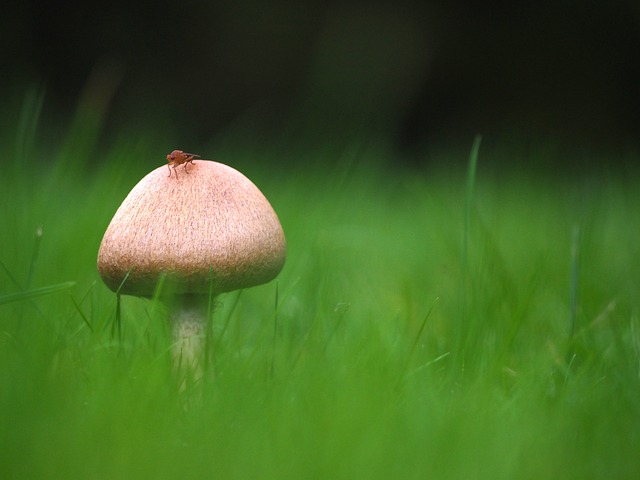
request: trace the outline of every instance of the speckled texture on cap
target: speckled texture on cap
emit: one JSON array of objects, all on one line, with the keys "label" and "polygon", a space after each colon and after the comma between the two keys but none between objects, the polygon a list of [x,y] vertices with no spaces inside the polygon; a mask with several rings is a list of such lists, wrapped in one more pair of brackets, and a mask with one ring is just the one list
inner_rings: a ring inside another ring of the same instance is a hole
[{"label": "speckled texture on cap", "polygon": [[103,238],[98,255],[98,271],[109,288],[116,291],[129,271],[129,275],[120,293],[144,296],[152,295],[160,277],[164,275],[171,291],[175,293],[209,293],[212,277],[214,294],[253,286],[268,282],[278,274],[284,265],[286,250],[284,234],[276,213],[259,189],[241,173],[226,165],[211,161],[198,160],[188,166],[188,174],[180,167],[169,177],[166,165],[153,170],[134,187],[115,214]]}]

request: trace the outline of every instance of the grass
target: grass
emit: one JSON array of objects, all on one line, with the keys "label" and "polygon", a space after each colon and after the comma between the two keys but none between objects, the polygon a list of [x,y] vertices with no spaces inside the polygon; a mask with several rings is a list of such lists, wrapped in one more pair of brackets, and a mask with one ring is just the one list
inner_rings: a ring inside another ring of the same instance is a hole
[{"label": "grass", "polygon": [[283,273],[271,284],[217,298],[211,328],[216,377],[181,393],[172,377],[165,312],[158,302],[122,296],[120,334],[115,334],[116,296],[103,285],[94,267],[99,242],[113,212],[136,181],[162,161],[165,152],[125,138],[94,160],[68,157],[73,138],[49,156],[42,153],[36,134],[41,97],[31,96],[23,110],[15,147],[4,138],[5,157],[15,155],[0,175],[1,222],[0,323],[0,478],[430,478],[447,479],[636,478],[640,470],[640,325],[639,321],[640,203],[636,177],[593,173],[562,179],[539,172],[520,173],[488,168],[500,154],[474,146],[468,172],[445,166],[448,157],[421,171],[397,170],[383,149],[369,148],[319,168],[309,154],[310,165],[288,170],[253,164],[251,151],[216,156],[240,168],[261,187],[278,212],[288,239],[288,259]]}]

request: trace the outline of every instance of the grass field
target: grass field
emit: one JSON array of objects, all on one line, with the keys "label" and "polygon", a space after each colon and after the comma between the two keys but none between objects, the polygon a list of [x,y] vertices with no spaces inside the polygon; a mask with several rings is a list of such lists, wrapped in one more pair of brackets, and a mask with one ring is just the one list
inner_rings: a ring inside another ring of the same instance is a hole
[{"label": "grass field", "polygon": [[440,158],[421,171],[395,168],[392,156],[381,149],[352,150],[322,165],[317,151],[290,170],[255,162],[256,152],[230,149],[216,152],[215,158],[240,169],[262,189],[280,216],[288,241],[288,259],[282,274],[271,284],[218,297],[210,328],[214,370],[203,383],[180,392],[171,373],[170,343],[163,306],[158,301],[122,297],[122,331],[115,328],[116,296],[103,285],[95,268],[97,249],[108,222],[125,195],[146,172],[162,164],[167,149],[125,138],[90,162],[82,141],[72,136],[48,155],[36,137],[37,102],[24,108],[15,138],[4,138],[5,161],[0,177],[0,386],[0,478],[252,478],[610,479],[636,479],[640,473],[640,223],[640,191],[634,174],[583,173],[560,178],[551,171],[519,172],[489,167],[500,153],[480,149],[477,169],[446,166],[448,159],[465,166],[468,158]]}]

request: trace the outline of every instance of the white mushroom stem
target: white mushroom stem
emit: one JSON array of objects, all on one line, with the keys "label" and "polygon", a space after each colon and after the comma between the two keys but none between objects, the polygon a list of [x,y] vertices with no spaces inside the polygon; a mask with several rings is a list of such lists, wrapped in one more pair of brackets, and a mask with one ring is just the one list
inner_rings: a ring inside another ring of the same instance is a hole
[{"label": "white mushroom stem", "polygon": [[198,300],[191,302],[192,296],[187,296],[182,304],[171,310],[170,317],[172,337],[172,350],[173,368],[178,380],[178,385],[182,392],[188,385],[198,383],[203,379],[206,370],[207,330],[207,313]]}]

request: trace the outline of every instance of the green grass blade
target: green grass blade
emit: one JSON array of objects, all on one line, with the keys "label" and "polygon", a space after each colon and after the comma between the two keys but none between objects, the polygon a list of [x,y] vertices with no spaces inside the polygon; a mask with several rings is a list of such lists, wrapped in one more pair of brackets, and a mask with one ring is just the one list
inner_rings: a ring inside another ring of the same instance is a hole
[{"label": "green grass blade", "polygon": [[0,296],[0,305],[26,300],[53,294],[68,290],[76,285],[76,282],[72,281],[66,282],[28,290],[11,294],[7,294]]},{"label": "green grass blade", "polygon": [[43,88],[39,87],[32,87],[27,91],[21,111],[18,119],[14,162],[22,167],[32,156],[32,150],[35,143],[36,132],[40,119],[44,100],[45,92]]},{"label": "green grass blade", "polygon": [[11,280],[15,287],[21,290],[23,289],[23,287],[17,280],[3,262],[0,259],[0,265],[9,279]]},{"label": "green grass blade", "polygon": [[457,348],[454,356],[460,357],[462,367],[465,363],[464,356],[469,354],[468,341],[469,337],[472,333],[472,329],[467,317],[468,310],[467,303],[469,297],[467,293],[469,273],[469,246],[474,190],[475,185],[478,159],[480,144],[482,139],[481,135],[476,135],[474,139],[470,153],[467,174],[465,197],[464,216],[462,247],[462,256],[461,275],[459,287],[457,338]]},{"label": "green grass blade", "polygon": [[[134,267],[132,266],[127,272],[125,276],[116,291],[116,308],[115,317],[111,332],[112,338],[117,336],[120,341],[122,340],[122,325],[121,302],[121,296],[120,292],[132,271],[133,271]],[[163,278],[160,279],[159,285],[163,283]]]},{"label": "green grass blade", "polygon": [[26,285],[27,289],[31,287],[31,285],[35,271],[39,256],[43,233],[40,225],[36,231],[35,239],[30,264],[27,281]]},{"label": "green grass blade", "polygon": [[577,314],[579,302],[579,287],[580,265],[580,229],[579,225],[574,225],[572,234],[571,255],[571,274],[570,297],[570,327],[569,340],[573,338],[575,331]]},{"label": "green grass blade", "polygon": [[430,307],[421,324],[417,332],[406,360],[405,365],[404,372],[406,372],[409,366],[411,360],[416,350],[422,336],[423,332],[430,317],[432,313],[438,298],[436,298],[436,302]]},{"label": "green grass blade", "polygon": [[464,219],[463,244],[463,264],[465,269],[467,268],[468,250],[469,235],[470,229],[471,213],[473,202],[473,194],[476,181],[477,164],[478,160],[479,150],[482,138],[482,135],[476,135],[473,142],[469,158],[466,187]]},{"label": "green grass blade", "polygon": [[216,346],[220,344],[227,331],[232,317],[239,303],[240,298],[243,290],[238,290],[234,300],[229,310],[220,333],[214,344],[214,351],[216,350]]},{"label": "green grass blade", "polygon": [[71,300],[78,313],[91,332],[94,332],[94,329],[91,324],[87,316],[85,315],[80,306],[73,296],[72,294],[71,296]]},{"label": "green grass blade", "polygon": [[270,362],[269,369],[269,378],[273,379],[275,371],[275,360],[277,349],[278,322],[278,284],[276,281],[275,290],[275,298],[274,302],[275,304],[274,309],[273,328],[272,349]]}]

